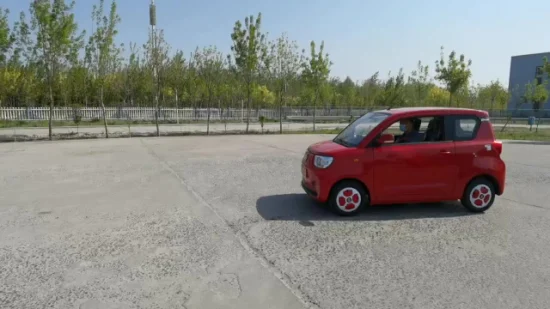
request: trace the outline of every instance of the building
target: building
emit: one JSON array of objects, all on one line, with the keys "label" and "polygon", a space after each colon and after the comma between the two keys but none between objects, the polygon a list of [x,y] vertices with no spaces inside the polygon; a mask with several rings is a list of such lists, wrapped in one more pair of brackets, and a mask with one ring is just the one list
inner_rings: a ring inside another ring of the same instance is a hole
[{"label": "building", "polygon": [[[512,56],[511,60],[509,80],[509,88],[511,91],[517,89],[512,94],[508,107],[508,111],[515,111],[517,106],[519,109],[516,116],[527,116],[534,115],[533,111],[533,107],[531,103],[521,103],[521,97],[525,89],[526,84],[536,79],[538,83],[542,83],[545,78],[542,69],[545,56],[550,62],[550,52],[531,54],[524,55]],[[550,113],[550,99],[540,108],[548,115],[542,116],[547,118]]]}]

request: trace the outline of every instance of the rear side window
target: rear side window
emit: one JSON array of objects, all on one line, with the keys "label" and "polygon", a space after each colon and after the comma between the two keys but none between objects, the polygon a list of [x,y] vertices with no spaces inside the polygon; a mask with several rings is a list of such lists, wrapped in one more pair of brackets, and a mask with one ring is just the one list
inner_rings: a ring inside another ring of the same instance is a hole
[{"label": "rear side window", "polygon": [[465,115],[463,116],[452,116],[449,122],[452,133],[453,140],[458,141],[467,141],[475,139],[480,125],[481,121],[478,117],[474,116]]}]

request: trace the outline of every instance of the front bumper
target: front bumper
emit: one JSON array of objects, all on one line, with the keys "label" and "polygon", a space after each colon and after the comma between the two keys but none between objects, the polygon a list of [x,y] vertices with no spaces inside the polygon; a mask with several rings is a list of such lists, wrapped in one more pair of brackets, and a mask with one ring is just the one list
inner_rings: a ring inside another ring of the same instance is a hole
[{"label": "front bumper", "polygon": [[302,165],[302,178],[301,185],[304,191],[311,197],[315,199],[320,202],[325,202],[328,200],[328,196],[331,189],[332,183],[328,175],[324,175],[323,171],[319,171]]},{"label": "front bumper", "polygon": [[318,197],[318,195],[316,191],[307,187],[304,181],[302,179],[301,185],[304,191],[310,196],[316,198]]}]

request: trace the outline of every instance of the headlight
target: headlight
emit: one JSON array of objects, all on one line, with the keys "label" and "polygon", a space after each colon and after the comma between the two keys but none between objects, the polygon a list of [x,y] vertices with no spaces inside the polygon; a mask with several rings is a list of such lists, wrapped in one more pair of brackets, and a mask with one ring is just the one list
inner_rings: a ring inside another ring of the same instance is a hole
[{"label": "headlight", "polygon": [[327,168],[331,165],[333,161],[333,157],[315,155],[314,160],[314,166],[318,168],[323,169]]}]

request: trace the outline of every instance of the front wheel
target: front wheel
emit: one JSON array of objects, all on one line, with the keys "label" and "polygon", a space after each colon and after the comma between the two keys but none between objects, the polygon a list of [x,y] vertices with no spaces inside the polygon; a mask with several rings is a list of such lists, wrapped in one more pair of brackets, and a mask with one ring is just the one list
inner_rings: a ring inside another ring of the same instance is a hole
[{"label": "front wheel", "polygon": [[495,190],[493,184],[488,180],[484,178],[480,178],[473,181],[468,185],[463,194],[461,201],[464,207],[470,211],[479,213],[485,211],[491,207],[495,199]]},{"label": "front wheel", "polygon": [[337,214],[343,216],[350,216],[355,215],[361,211],[368,202],[369,197],[362,185],[354,181],[345,181],[336,185],[333,189],[328,203],[331,210]]}]

